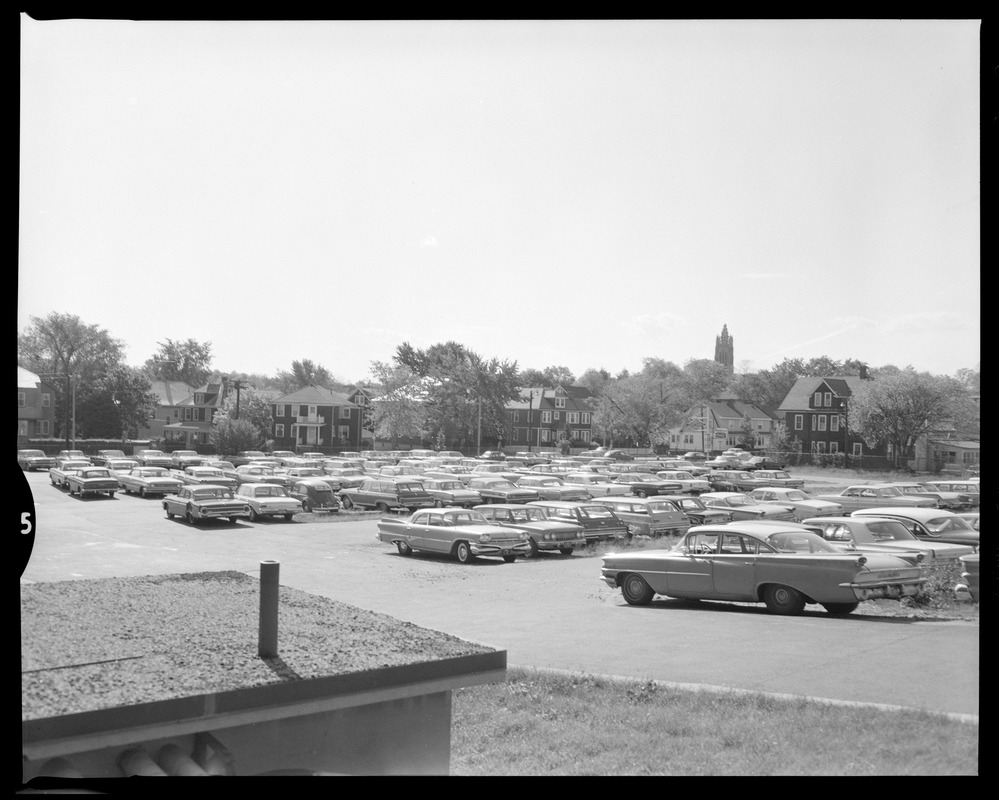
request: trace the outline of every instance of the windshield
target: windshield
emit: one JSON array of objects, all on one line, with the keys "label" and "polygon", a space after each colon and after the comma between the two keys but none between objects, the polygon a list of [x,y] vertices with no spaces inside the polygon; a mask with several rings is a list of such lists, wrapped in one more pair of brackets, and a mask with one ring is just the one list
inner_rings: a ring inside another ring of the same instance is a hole
[{"label": "windshield", "polygon": [[215,488],[211,489],[199,489],[193,495],[195,500],[226,499],[231,499],[233,496],[232,492],[228,490],[220,488]]},{"label": "windshield", "polygon": [[524,507],[510,510],[510,520],[517,522],[528,522],[545,521],[548,519],[540,508],[530,507]]},{"label": "windshield", "polygon": [[963,518],[955,516],[953,517],[944,517],[932,519],[926,522],[926,527],[931,533],[936,534],[956,531],[965,532],[974,532],[974,530],[968,522]]},{"label": "windshield", "polygon": [[259,486],[255,492],[255,496],[260,497],[272,496],[275,497],[287,496],[284,488],[275,486]]},{"label": "windshield", "polygon": [[733,507],[755,506],[760,504],[754,499],[745,495],[734,495],[732,496],[718,501],[719,504],[726,504]]},{"label": "windshield", "polygon": [[896,540],[901,541],[911,541],[917,539],[904,525],[896,521],[884,521],[882,522],[872,522],[867,525],[868,531],[872,534],[872,538],[878,541]]},{"label": "windshield", "polygon": [[772,534],[765,540],[778,550],[785,552],[827,552],[843,554],[840,550],[827,542],[820,536],[814,533],[802,531],[803,532],[783,532]]},{"label": "windshield", "polygon": [[150,477],[169,477],[170,473],[165,468],[154,468],[150,469],[144,469],[139,471],[139,475]]},{"label": "windshield", "polygon": [[808,499],[804,492],[795,490],[786,492],[784,496],[787,500],[803,501]]},{"label": "windshield", "polygon": [[659,501],[651,501],[646,505],[651,512],[672,512],[676,510],[675,506],[669,501],[661,500]]},{"label": "windshield", "polygon": [[610,509],[602,506],[588,506],[580,510],[584,515],[593,518],[612,518],[614,515]]},{"label": "windshield", "polygon": [[400,483],[396,485],[401,494],[421,494],[425,491],[422,484],[414,482],[412,483]]}]

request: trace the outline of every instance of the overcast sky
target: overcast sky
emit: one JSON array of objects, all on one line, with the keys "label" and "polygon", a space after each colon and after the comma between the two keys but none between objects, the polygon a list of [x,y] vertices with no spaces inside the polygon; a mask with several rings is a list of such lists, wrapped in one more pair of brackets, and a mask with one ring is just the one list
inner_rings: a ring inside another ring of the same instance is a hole
[{"label": "overcast sky", "polygon": [[419,348],[454,339],[480,354],[536,368],[639,370],[646,356],[676,362],[713,357],[715,338],[727,323],[739,372],[769,368],[786,358],[852,358],[949,375],[980,363],[980,22],[976,20],[873,21],[219,22],[37,21],[22,15],[18,331],[52,312],[71,313],[125,341],[127,362],[139,366],[168,338],[211,341],[217,370],[271,375],[304,358],[323,365],[341,382],[361,381],[405,340]]}]

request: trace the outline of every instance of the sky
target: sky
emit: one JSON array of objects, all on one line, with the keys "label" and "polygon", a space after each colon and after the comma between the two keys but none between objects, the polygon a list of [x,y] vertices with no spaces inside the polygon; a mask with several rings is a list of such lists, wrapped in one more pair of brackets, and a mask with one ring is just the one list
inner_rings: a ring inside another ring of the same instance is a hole
[{"label": "sky", "polygon": [[734,340],[735,372],[756,372],[791,358],[852,359],[948,375],[980,364],[980,20],[323,21],[318,22],[41,20],[21,15],[18,331],[53,312],[73,314],[124,342],[127,363],[141,366],[166,339],[211,342],[215,370],[272,376],[307,358],[346,383],[363,381],[405,341],[420,349],[454,339],[482,356],[537,369],[639,371],[646,357],[675,362],[710,358],[724,325]]}]

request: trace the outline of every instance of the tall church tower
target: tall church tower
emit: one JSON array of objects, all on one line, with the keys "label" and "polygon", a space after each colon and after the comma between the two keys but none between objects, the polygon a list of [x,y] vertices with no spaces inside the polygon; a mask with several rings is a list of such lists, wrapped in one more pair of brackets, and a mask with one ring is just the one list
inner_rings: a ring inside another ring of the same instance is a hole
[{"label": "tall church tower", "polygon": [[719,363],[725,366],[731,375],[734,371],[734,341],[727,331],[727,324],[725,324],[720,336],[716,337],[716,342],[714,360]]}]

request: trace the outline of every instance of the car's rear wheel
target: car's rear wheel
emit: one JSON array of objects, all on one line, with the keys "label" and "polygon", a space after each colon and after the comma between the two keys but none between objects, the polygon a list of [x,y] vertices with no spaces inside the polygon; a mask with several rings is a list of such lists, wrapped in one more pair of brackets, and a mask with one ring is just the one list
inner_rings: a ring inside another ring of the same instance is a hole
[{"label": "car's rear wheel", "polygon": [[654,596],[654,592],[645,579],[640,575],[636,573],[632,573],[625,576],[621,583],[622,594],[628,604],[641,606],[648,605]]},{"label": "car's rear wheel", "polygon": [[138,493],[140,497],[144,498],[146,495],[146,491],[145,487],[140,487]]},{"label": "car's rear wheel", "polygon": [[306,513],[311,513],[313,509],[311,502],[303,499],[302,503],[303,511],[308,512]]},{"label": "car's rear wheel", "polygon": [[227,519],[229,519],[230,523],[235,524],[239,523],[238,522],[239,518],[238,516],[231,516]]},{"label": "car's rear wheel", "polygon": [[468,543],[460,540],[455,547],[455,556],[460,563],[468,563],[473,560],[474,556]]},{"label": "car's rear wheel", "polygon": [[435,499],[434,504],[435,508],[440,508],[444,507],[444,501],[438,498],[439,499]]},{"label": "car's rear wheel", "polygon": [[573,548],[565,547],[559,549],[560,553],[565,556],[571,556],[573,552]]},{"label": "car's rear wheel", "polygon": [[850,603],[833,603],[823,604],[823,606],[828,613],[834,615],[846,615],[851,613],[859,607],[859,602],[854,602]]},{"label": "car's rear wheel", "polygon": [[353,508],[353,501],[347,496],[341,497],[341,504],[343,508],[348,510]]},{"label": "car's rear wheel", "polygon": [[635,492],[636,496],[640,498],[646,498],[647,496],[647,492],[643,490],[639,490]]},{"label": "car's rear wheel", "polygon": [[168,510],[166,510],[166,516],[168,519],[172,519],[176,516],[175,515],[172,511]]},{"label": "car's rear wheel", "polygon": [[503,558],[504,562],[508,563],[512,563],[516,560],[516,556],[510,555],[506,556],[503,556]]},{"label": "car's rear wheel", "polygon": [[537,556],[540,551],[536,541],[532,538],[529,539],[530,550],[530,554],[533,558],[533,556]]},{"label": "car's rear wheel", "polygon": [[382,502],[377,502],[374,509],[380,513],[388,513],[388,507],[386,503]]},{"label": "car's rear wheel", "polygon": [[289,522],[293,521],[294,514],[290,513],[284,515],[284,517],[285,521]]},{"label": "car's rear wheel", "polygon": [[403,541],[397,541],[396,543],[397,549],[400,555],[407,556],[411,555],[413,551],[411,547],[407,542]]},{"label": "car's rear wheel", "polygon": [[764,592],[764,601],[768,609],[772,613],[784,615],[794,615],[800,613],[805,605],[805,599],[803,595],[793,588],[782,585],[769,585]]}]

